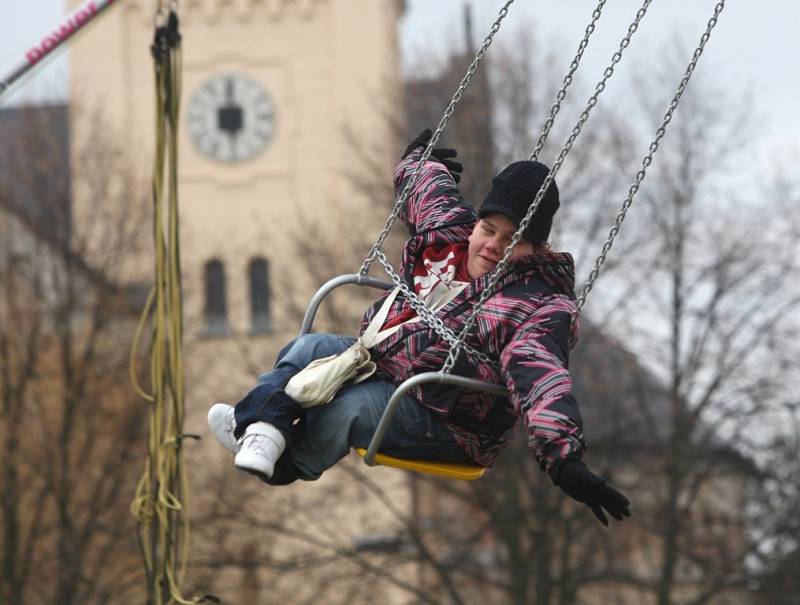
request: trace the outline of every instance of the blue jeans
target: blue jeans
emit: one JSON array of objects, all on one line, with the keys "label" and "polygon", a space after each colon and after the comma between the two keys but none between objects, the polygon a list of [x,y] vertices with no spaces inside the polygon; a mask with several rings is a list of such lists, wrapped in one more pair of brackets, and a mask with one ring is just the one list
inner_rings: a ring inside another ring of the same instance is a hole
[{"label": "blue jeans", "polygon": [[[259,421],[270,422],[289,435],[288,446],[278,463],[271,483],[282,484],[298,479],[314,480],[348,453],[351,447],[367,447],[396,385],[381,377],[373,377],[362,383],[342,388],[330,403],[304,410],[282,392],[289,379],[314,360],[343,352],[353,344],[356,339],[332,334],[307,334],[297,338],[282,350],[273,369],[259,377],[258,384],[235,408],[236,434],[240,436],[248,424]],[[399,457],[446,462],[468,462],[469,458],[459,446],[442,420],[410,395],[406,395],[398,405],[380,448],[380,452]]]}]

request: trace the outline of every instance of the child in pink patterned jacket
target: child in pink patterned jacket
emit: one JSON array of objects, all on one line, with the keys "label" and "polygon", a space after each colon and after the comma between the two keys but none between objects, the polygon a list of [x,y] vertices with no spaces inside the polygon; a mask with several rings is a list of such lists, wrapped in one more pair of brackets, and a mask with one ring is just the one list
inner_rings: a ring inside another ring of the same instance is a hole
[{"label": "child in pink patterned jacket", "polygon": [[[585,448],[580,413],[572,392],[567,356],[575,340],[574,266],[571,255],[552,251],[547,242],[559,200],[557,185],[552,182],[490,295],[478,313],[466,346],[484,353],[493,364],[462,352],[451,373],[506,385],[508,398],[437,384],[418,387],[403,398],[382,443],[381,452],[401,457],[492,466],[500,450],[509,444],[519,418],[526,426],[530,448],[542,467],[567,494],[589,506],[601,522],[608,524],[606,512],[618,520],[630,514],[627,498],[589,470],[582,459]],[[217,403],[208,414],[213,435],[235,455],[235,465],[273,484],[315,479],[355,447],[367,447],[395,386],[418,373],[441,370],[449,351],[449,344],[421,320],[404,297],[387,293],[366,312],[361,333],[378,321],[381,338],[368,350],[378,372],[368,380],[342,388],[327,405],[304,409],[283,390],[290,379],[314,360],[344,352],[356,339],[330,334],[310,334],[299,337],[282,350],[273,369],[260,377],[258,386],[234,407]],[[549,171],[545,165],[532,161],[513,162],[493,179],[491,189],[476,213],[462,198],[455,184],[462,166],[453,160],[453,150],[434,150],[419,175],[400,216],[412,233],[403,250],[402,276],[453,333],[459,333],[480,295],[489,285],[490,277]],[[395,169],[395,192],[404,190],[432,134],[427,129],[411,143]]]}]

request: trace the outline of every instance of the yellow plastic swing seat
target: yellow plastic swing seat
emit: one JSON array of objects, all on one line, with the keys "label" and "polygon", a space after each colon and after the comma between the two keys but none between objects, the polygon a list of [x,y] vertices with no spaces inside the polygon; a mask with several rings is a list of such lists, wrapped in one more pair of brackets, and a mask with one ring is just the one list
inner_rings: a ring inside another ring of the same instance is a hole
[{"label": "yellow plastic swing seat", "polygon": [[[404,459],[378,453],[375,456],[375,463],[381,465],[392,467],[415,472],[461,480],[474,480],[482,477],[487,469],[476,465],[472,465]],[[354,448],[360,457],[366,457],[367,448]]]}]

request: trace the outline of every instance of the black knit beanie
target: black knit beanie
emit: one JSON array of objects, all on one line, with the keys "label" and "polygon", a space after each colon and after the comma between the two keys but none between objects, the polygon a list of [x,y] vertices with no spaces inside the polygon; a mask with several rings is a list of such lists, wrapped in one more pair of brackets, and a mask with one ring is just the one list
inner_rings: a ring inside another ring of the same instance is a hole
[{"label": "black knit beanie", "polygon": [[[549,168],[538,161],[518,161],[509,165],[492,179],[492,186],[477,213],[480,219],[492,213],[499,213],[510,219],[515,225],[519,226],[549,172]],[[535,244],[539,244],[547,241],[552,225],[552,219],[559,206],[559,191],[553,179],[523,235],[524,239]]]}]

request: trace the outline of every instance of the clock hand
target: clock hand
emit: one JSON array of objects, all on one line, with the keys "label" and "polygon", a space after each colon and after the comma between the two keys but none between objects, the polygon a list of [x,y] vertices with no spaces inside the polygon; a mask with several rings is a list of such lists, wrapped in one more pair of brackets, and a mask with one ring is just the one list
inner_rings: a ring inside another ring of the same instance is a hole
[{"label": "clock hand", "polygon": [[234,143],[239,133],[243,126],[243,114],[241,106],[234,100],[234,89],[235,83],[233,77],[225,79],[225,104],[218,109],[218,120],[219,128],[227,134],[231,138]]}]

